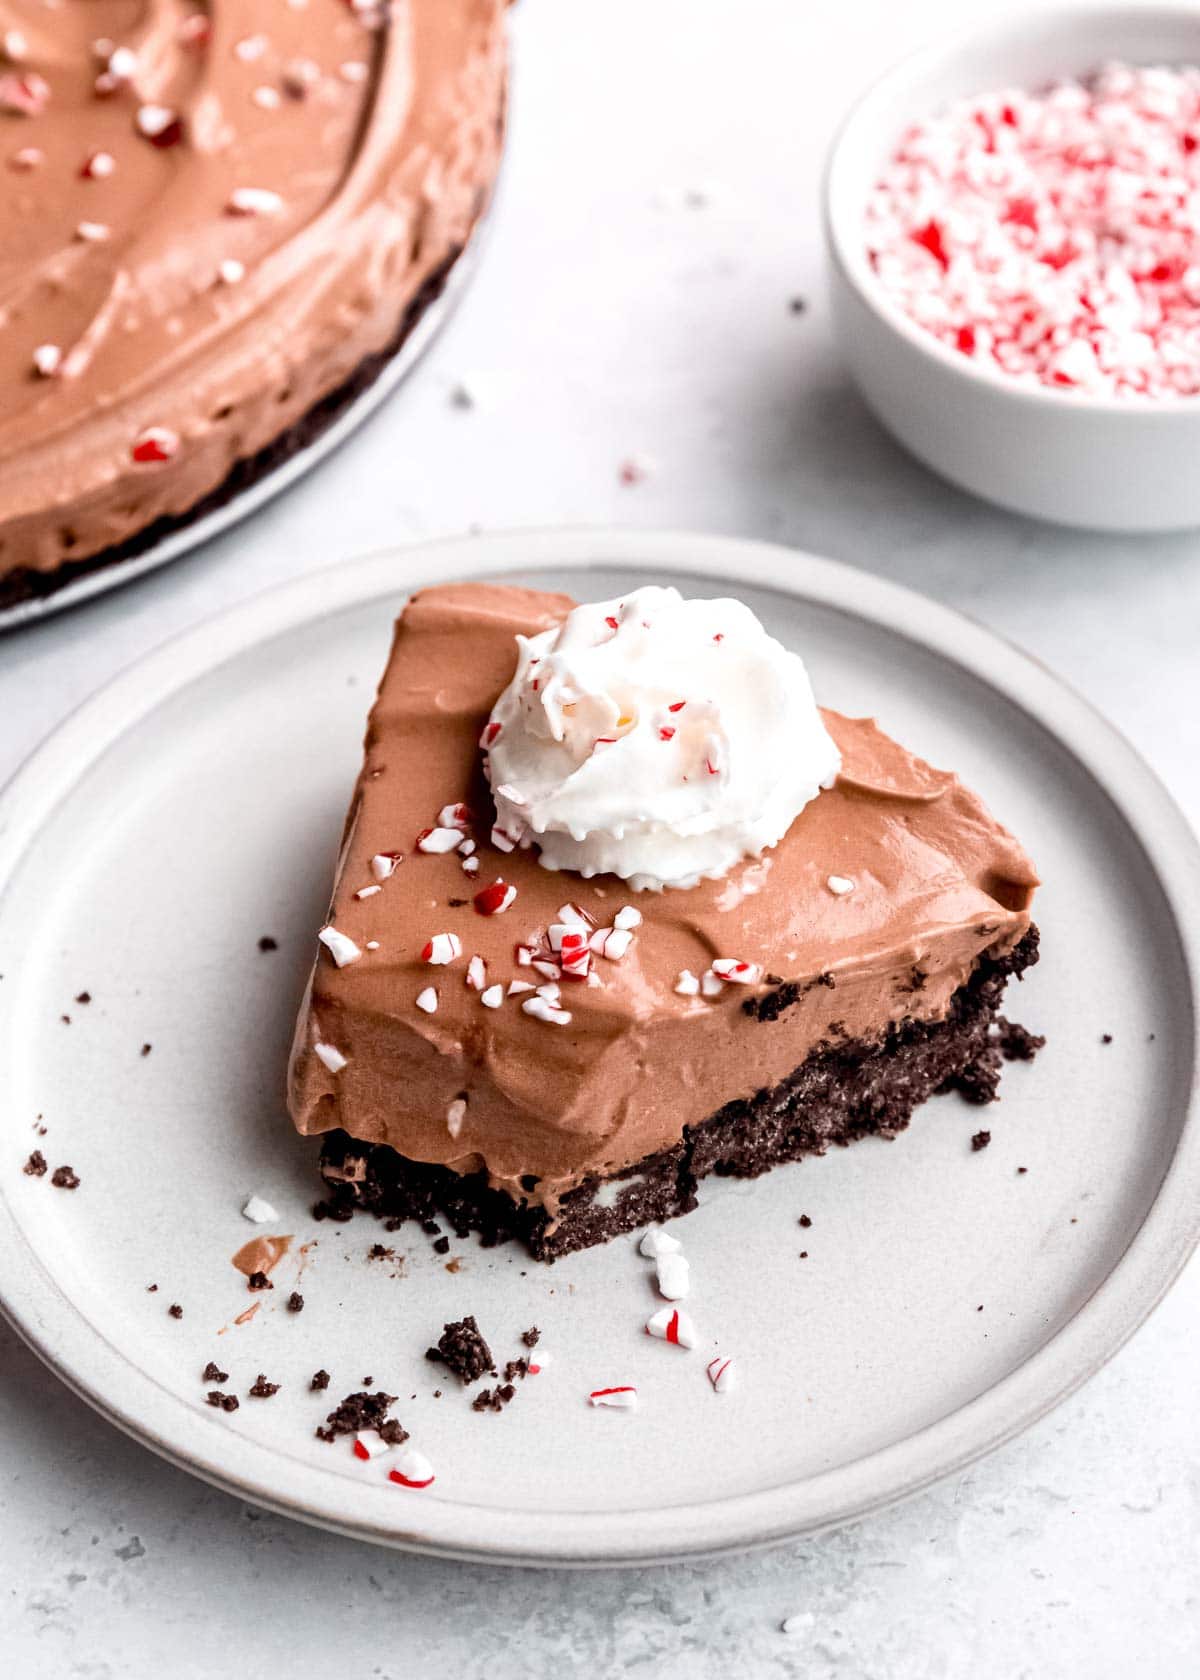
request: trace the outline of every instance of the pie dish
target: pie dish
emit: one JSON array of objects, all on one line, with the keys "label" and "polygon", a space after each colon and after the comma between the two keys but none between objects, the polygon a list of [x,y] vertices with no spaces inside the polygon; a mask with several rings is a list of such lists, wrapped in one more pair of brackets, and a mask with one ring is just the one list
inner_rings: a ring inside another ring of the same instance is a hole
[{"label": "pie dish", "polygon": [[391,5],[314,0],[301,9],[235,0],[132,6],[104,3],[60,9],[7,34],[0,66],[0,160],[5,178],[0,371],[8,397],[0,423],[0,610],[44,598],[98,570],[143,553],[247,491],[321,436],[386,370],[445,285],[488,201],[501,153],[506,77],[504,0],[395,0]]}]

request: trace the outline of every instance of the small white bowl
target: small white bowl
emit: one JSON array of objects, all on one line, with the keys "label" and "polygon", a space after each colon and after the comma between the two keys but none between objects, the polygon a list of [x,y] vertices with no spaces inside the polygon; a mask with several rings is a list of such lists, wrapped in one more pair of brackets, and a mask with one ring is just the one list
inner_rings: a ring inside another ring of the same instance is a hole
[{"label": "small white bowl", "polygon": [[1058,78],[1085,74],[1109,62],[1200,64],[1200,7],[1125,8],[1059,8],[1006,21],[909,58],[869,89],[852,110],[833,143],[824,180],[824,216],[836,326],[852,375],[878,419],[918,458],[956,484],[988,500],[1041,519],[1100,530],[1149,532],[1200,525],[1200,398],[1095,397],[1043,387],[1025,387],[970,362],[912,321],[881,287],[867,262],[864,204],[906,125],[960,98],[1011,85],[1034,90]]}]

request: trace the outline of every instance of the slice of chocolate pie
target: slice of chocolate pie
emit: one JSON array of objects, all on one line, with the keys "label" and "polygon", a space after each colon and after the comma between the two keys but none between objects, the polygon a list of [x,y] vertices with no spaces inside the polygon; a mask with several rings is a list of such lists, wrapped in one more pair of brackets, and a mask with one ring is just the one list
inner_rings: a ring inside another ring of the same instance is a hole
[{"label": "slice of chocolate pie", "polygon": [[894,1136],[928,1095],[955,1087],[976,1103],[996,1095],[1005,1025],[998,1012],[1006,979],[1037,960],[1029,907],[1038,878],[1021,847],[952,774],[930,768],[865,720],[817,711],[803,666],[737,601],[683,601],[674,590],[642,589],[620,601],[576,609],[568,597],[484,584],[429,588],[408,602],[371,717],[330,909],[289,1072],[291,1113],[301,1133],[324,1133],[325,1215],[344,1219],[358,1206],[392,1219],[443,1217],[456,1231],[521,1237],[536,1257],[548,1259],[691,1209],[706,1173],[747,1176],[871,1133]]}]

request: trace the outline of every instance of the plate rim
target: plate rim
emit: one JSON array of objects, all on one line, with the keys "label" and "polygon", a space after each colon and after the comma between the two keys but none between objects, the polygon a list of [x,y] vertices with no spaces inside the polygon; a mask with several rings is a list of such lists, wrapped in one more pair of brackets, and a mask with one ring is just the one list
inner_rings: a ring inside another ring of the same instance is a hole
[{"label": "plate rim", "polygon": [[1166,788],[1129,742],[1087,701],[1031,656],[970,618],[890,580],[794,548],[724,535],[581,526],[492,532],[394,546],[278,584],[198,624],[142,655],[69,714],[34,751],[0,793],[0,919],[21,857],[74,784],[114,740],[191,682],[260,645],[342,612],[389,599],[395,611],[408,591],[432,578],[491,577],[550,568],[585,573],[589,566],[626,566],[764,588],[884,627],[990,686],[1068,750],[1114,806],[1151,865],[1169,910],[1189,981],[1193,1080],[1177,1143],[1146,1218],[1102,1282],[1046,1344],[981,1394],[919,1431],[838,1468],[750,1494],[631,1512],[542,1511],[536,1529],[495,1507],[436,1500],[404,1510],[410,1521],[399,1525],[395,1496],[385,1487],[363,1487],[239,1436],[143,1371],[92,1325],[29,1248],[0,1187],[0,1311],[22,1339],[73,1391],[119,1428],[180,1468],[257,1505],[358,1539],[457,1560],[544,1566],[624,1565],[721,1555],[771,1545],[859,1518],[910,1496],[995,1450],[1060,1404],[1112,1357],[1161,1300],[1200,1240],[1200,1052],[1195,1022],[1200,989],[1200,844]]}]

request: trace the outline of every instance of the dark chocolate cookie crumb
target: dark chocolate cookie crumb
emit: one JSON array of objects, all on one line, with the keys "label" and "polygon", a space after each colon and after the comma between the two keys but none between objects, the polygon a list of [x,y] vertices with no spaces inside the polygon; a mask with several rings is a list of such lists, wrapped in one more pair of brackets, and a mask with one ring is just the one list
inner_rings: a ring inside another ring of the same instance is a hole
[{"label": "dark chocolate cookie crumb", "polygon": [[48,1169],[48,1165],[44,1156],[40,1150],[34,1150],[22,1169],[26,1176],[41,1177],[45,1175]]},{"label": "dark chocolate cookie crumb", "polygon": [[248,1290],[256,1292],[273,1289],[273,1284],[266,1273],[262,1271],[255,1271],[249,1275],[247,1283]]},{"label": "dark chocolate cookie crumb", "polygon": [[210,1390],[206,1396],[206,1403],[210,1406],[231,1413],[239,1409],[240,1402],[235,1394],[223,1393],[218,1390]]},{"label": "dark chocolate cookie crumb", "polygon": [[1031,1061],[1044,1046],[1046,1041],[1044,1035],[1033,1034],[1019,1024],[1000,1016],[997,1020],[998,1032],[997,1042],[1005,1061]]},{"label": "dark chocolate cookie crumb", "polygon": [[1110,1033],[1105,1033],[1101,1035],[1101,1043],[1107,1045],[1111,1044],[1113,1041],[1113,1035]]},{"label": "dark chocolate cookie crumb", "polygon": [[1018,1166],[1017,1171],[1017,1175],[1024,1175],[1028,1173],[1028,1168],[1024,1166]]},{"label": "dark chocolate cookie crumb", "polygon": [[434,1252],[440,1255],[445,1255],[449,1252],[450,1246],[450,1238],[444,1235],[435,1240],[432,1245]]},{"label": "dark chocolate cookie crumb", "polygon": [[79,1177],[70,1165],[63,1165],[55,1169],[51,1177],[52,1186],[62,1189],[73,1190],[77,1188],[81,1182]]},{"label": "dark chocolate cookie crumb", "polygon": [[811,1228],[812,1224],[811,1217],[806,1214],[802,1214],[799,1218],[798,1222],[801,1227],[806,1229]]},{"label": "dark chocolate cookie crumb", "polygon": [[144,1058],[150,1056],[152,1049],[152,1045],[148,1041],[141,1046],[140,1056]]},{"label": "dark chocolate cookie crumb", "polygon": [[800,1251],[799,1256],[802,1259],[807,1259],[809,1255],[807,1250],[803,1251]]},{"label": "dark chocolate cookie crumb", "polygon": [[257,943],[259,951],[265,953],[274,951],[278,949],[278,944],[275,938],[265,935],[260,937]]},{"label": "dark chocolate cookie crumb", "polygon": [[422,1221],[421,1228],[424,1234],[436,1237],[441,1235],[439,1224],[433,1220],[427,1219]]},{"label": "dark chocolate cookie crumb", "polygon": [[168,1308],[168,1315],[177,1320],[183,1318],[183,1309],[181,1304],[177,1303],[172,1303]]},{"label": "dark chocolate cookie crumb", "polygon": [[202,1374],[202,1381],[210,1383],[225,1383],[228,1379],[228,1373],[221,1370],[214,1362],[209,1361]]},{"label": "dark chocolate cookie crumb", "polygon": [[92,1001],[90,992],[85,990],[77,994],[74,1000],[77,1004],[86,1005]]},{"label": "dark chocolate cookie crumb", "polygon": [[364,1389],[369,1389],[373,1387],[375,1382],[373,1375],[369,1375],[361,1378],[361,1384]]},{"label": "dark chocolate cookie crumb", "polygon": [[301,1312],[304,1308],[305,1303],[304,1298],[299,1292],[293,1291],[289,1296],[286,1304],[289,1312],[296,1313]]},{"label": "dark chocolate cookie crumb", "polygon": [[255,1382],[248,1391],[249,1395],[256,1398],[271,1398],[279,1391],[281,1384],[268,1381],[263,1373],[259,1373]]},{"label": "dark chocolate cookie crumb", "polygon": [[310,1390],[319,1392],[327,1390],[330,1385],[331,1379],[330,1374],[323,1369],[319,1369],[313,1375],[310,1381]]},{"label": "dark chocolate cookie crumb", "polygon": [[524,1332],[523,1332],[520,1339],[527,1348],[532,1348],[536,1346],[540,1338],[540,1329],[536,1326],[532,1326]]},{"label": "dark chocolate cookie crumb", "polygon": [[153,1293],[158,1291],[159,1287],[157,1283],[153,1283],[147,1286],[147,1292]]},{"label": "dark chocolate cookie crumb", "polygon": [[789,299],[788,306],[789,311],[792,315],[797,316],[803,315],[807,309],[807,302],[802,296],[794,296]]},{"label": "dark chocolate cookie crumb", "polygon": [[483,1389],[472,1399],[472,1410],[478,1413],[490,1410],[497,1412],[502,1411],[502,1404],[498,1397],[498,1393],[490,1389]]},{"label": "dark chocolate cookie crumb", "polygon": [[[467,1315],[463,1320],[447,1323],[437,1344],[436,1355],[465,1385],[469,1385],[486,1373],[495,1369],[491,1352],[473,1316]],[[435,1351],[430,1349],[427,1358]]]},{"label": "dark chocolate cookie crumb", "polygon": [[987,1130],[981,1130],[972,1136],[971,1141],[971,1147],[973,1152],[978,1152],[988,1147],[991,1141],[991,1133]]},{"label": "dark chocolate cookie crumb", "polygon": [[506,1363],[503,1374],[505,1383],[512,1384],[515,1379],[524,1380],[529,1371],[529,1361],[523,1357],[519,1357]]},{"label": "dark chocolate cookie crumb", "polygon": [[315,1433],[323,1441],[334,1442],[339,1436],[373,1428],[392,1444],[400,1444],[409,1437],[397,1420],[388,1418],[387,1414],[396,1397],[381,1390],[372,1393],[360,1392],[347,1395],[328,1416],[324,1426],[318,1426]]}]

